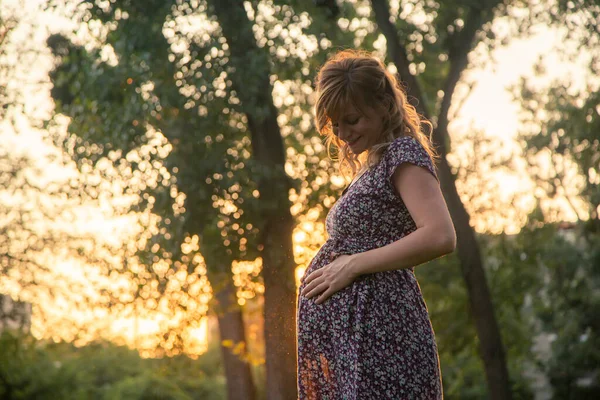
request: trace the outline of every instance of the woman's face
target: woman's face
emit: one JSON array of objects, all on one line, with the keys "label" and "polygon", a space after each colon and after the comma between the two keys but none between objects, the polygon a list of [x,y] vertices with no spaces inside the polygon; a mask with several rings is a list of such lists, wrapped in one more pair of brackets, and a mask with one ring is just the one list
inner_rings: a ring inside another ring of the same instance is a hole
[{"label": "woman's face", "polygon": [[340,139],[348,144],[352,152],[357,155],[365,151],[378,142],[382,131],[382,127],[383,123],[382,118],[373,108],[368,107],[364,107],[364,113],[360,113],[354,106],[350,105],[340,113],[339,120],[332,120],[333,132]]}]

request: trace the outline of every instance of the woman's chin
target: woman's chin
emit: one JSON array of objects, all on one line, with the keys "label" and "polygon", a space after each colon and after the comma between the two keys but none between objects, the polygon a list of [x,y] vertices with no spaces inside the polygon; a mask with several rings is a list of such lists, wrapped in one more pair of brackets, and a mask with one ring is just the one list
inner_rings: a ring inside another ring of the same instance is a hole
[{"label": "woman's chin", "polygon": [[353,146],[349,146],[353,154],[358,155],[362,153],[366,150],[362,145],[357,144]]},{"label": "woman's chin", "polygon": [[355,144],[351,145],[349,145],[349,147],[352,152],[352,153],[357,155],[361,153],[365,150],[363,146],[360,144],[361,140],[359,138]]}]

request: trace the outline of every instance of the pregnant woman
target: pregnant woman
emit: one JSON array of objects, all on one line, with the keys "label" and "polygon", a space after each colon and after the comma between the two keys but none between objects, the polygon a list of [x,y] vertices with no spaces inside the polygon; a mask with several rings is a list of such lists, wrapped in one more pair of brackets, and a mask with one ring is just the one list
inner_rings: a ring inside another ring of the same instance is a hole
[{"label": "pregnant woman", "polygon": [[387,71],[381,61],[365,53],[345,50],[336,54],[320,69],[317,79],[316,121],[319,132],[326,137],[327,145],[337,147],[341,168],[352,171],[354,179],[331,209],[326,219],[327,239],[307,268],[300,287],[297,312],[298,356],[298,388],[300,400],[442,399],[442,386],[437,347],[427,308],[414,273],[414,267],[454,251],[456,242],[455,230],[440,188],[434,165],[434,152],[428,138],[420,129],[425,125],[392,74]]}]

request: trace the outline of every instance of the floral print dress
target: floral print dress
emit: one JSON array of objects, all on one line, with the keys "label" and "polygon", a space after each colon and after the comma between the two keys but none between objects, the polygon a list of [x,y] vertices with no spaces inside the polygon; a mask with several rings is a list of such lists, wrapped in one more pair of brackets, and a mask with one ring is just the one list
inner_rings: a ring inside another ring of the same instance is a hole
[{"label": "floral print dress", "polygon": [[[436,342],[426,306],[412,267],[407,269],[379,272],[360,276],[349,286],[335,293],[321,304],[315,304],[316,296],[308,299],[300,295],[297,300],[298,374],[299,400],[442,399],[442,386]],[[416,139],[406,136],[395,139],[385,150],[378,164],[370,168],[352,184],[331,209],[326,219],[328,238],[307,267],[306,275],[330,263],[339,255],[360,253],[392,243],[416,230],[416,226],[401,198],[395,190],[391,178],[396,166],[408,162],[425,168],[438,178],[427,152]]]}]

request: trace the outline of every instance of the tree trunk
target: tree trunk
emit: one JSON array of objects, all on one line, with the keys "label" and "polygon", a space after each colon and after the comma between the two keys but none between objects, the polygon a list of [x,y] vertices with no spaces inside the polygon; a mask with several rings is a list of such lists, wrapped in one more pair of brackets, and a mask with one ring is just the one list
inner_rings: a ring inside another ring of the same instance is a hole
[{"label": "tree trunk", "polygon": [[[210,279],[211,282],[222,282],[223,287],[216,290],[214,296],[218,303],[215,308],[217,314],[221,343],[225,340],[229,340],[236,344],[242,342],[247,345],[242,310],[237,301],[236,288],[232,280],[225,276],[222,280],[214,279]],[[231,348],[221,345],[222,356],[227,382],[227,398],[230,400],[256,400],[256,389],[254,384],[250,366],[248,362],[241,359],[239,355],[233,354]]]},{"label": "tree trunk", "polygon": [[[451,67],[444,86],[444,96],[436,128],[433,133],[433,142],[440,155],[438,168],[441,187],[454,223],[457,235],[457,250],[463,276],[469,296],[470,309],[478,332],[479,346],[485,370],[491,400],[508,400],[512,398],[504,349],[490,294],[488,287],[479,246],[473,229],[470,224],[470,217],[463,204],[456,188],[455,178],[446,159],[447,153],[446,143],[448,136],[448,112],[456,85],[462,72],[468,64],[467,57],[472,45],[475,34],[498,1],[492,1],[473,9],[457,41],[458,45],[452,48],[449,55]],[[398,37],[397,30],[390,21],[389,8],[386,0],[372,0],[373,9],[380,29],[385,36],[388,44],[388,50],[400,74],[400,78],[407,84],[407,93],[421,114],[430,119],[427,102],[415,76],[409,73],[408,62],[405,48]]]},{"label": "tree trunk", "polygon": [[[474,231],[470,224],[470,217],[464,206],[456,189],[455,180],[445,157],[439,161],[438,169],[441,185],[457,234],[457,250],[463,276],[467,289],[471,313],[477,329],[479,341],[479,347],[485,370],[486,378],[491,400],[508,400],[512,398],[508,372],[503,344],[487,282],[480,250]],[[442,136],[439,132],[436,136]]]},{"label": "tree trunk", "polygon": [[[234,344],[242,342],[247,344],[242,309],[237,302],[236,295],[236,289],[234,285],[230,264],[231,260],[227,255],[212,252],[201,248],[200,252],[204,257],[207,267],[207,277],[212,287],[217,304],[215,310],[218,320],[218,326],[221,340],[231,340]],[[239,355],[232,354],[231,349],[220,344],[222,359],[226,380],[228,400],[255,400],[257,395],[253,376],[249,364],[240,359]],[[160,129],[175,145],[182,146],[189,145],[185,142],[180,142],[181,138],[177,134],[172,136],[173,129],[171,120],[160,120],[156,123]],[[176,83],[172,74],[163,74],[160,84],[166,87],[175,87]],[[182,179],[178,181],[181,192],[192,193],[195,189],[193,185],[187,185],[187,180]],[[177,117],[184,122],[191,110],[181,109]],[[191,224],[193,226],[191,233],[204,237],[202,229],[196,224]],[[153,62],[169,66],[168,60],[158,59]],[[161,32],[160,36],[165,49],[168,45]],[[184,164],[178,167],[182,171],[190,167]],[[160,66],[154,69],[161,72]],[[227,259],[227,266],[222,262]],[[159,88],[156,93],[162,94]],[[194,212],[190,218],[194,219]]]},{"label": "tree trunk", "polygon": [[252,29],[252,22],[248,19],[243,0],[214,0],[209,2],[217,18],[230,49],[230,65],[236,70],[230,75],[248,120],[248,128],[251,134],[253,157],[261,169],[254,177],[260,192],[262,221],[261,232],[264,283],[265,287],[265,324],[264,328],[266,364],[266,397],[270,400],[297,399],[296,310],[295,262],[293,256],[292,233],[294,222],[291,215],[288,194],[291,185],[285,170],[285,155],[283,142],[277,121],[277,110],[273,104],[268,54],[257,46]]},{"label": "tree trunk", "polygon": [[[210,251],[201,250],[207,265],[207,277],[214,291],[214,297],[217,302],[215,310],[217,314],[221,342],[225,340],[231,340],[234,344],[242,342],[247,344],[242,309],[237,302],[236,292],[231,271],[230,258],[223,254],[215,254]],[[249,364],[240,359],[239,355],[232,354],[231,349],[221,345],[221,353],[226,377],[227,393],[228,400],[255,400],[257,395],[253,376]],[[174,140],[171,136],[172,129],[170,125],[171,121],[166,120],[163,125],[157,124],[165,135],[175,143],[181,139],[176,134]],[[176,87],[176,82],[172,78],[172,74],[165,74],[160,84],[172,87]],[[179,180],[180,189],[185,193],[191,193],[195,190],[193,186],[186,185],[186,180]],[[188,110],[181,110],[178,115],[181,120],[185,121]],[[191,232],[203,237],[202,229],[198,229],[197,224],[193,224],[195,229]],[[156,63],[161,62],[168,66],[168,60],[157,60]],[[179,169],[183,171],[187,167],[180,164]],[[223,265],[223,259],[228,259],[228,265]],[[185,142],[178,145],[185,146]]]},{"label": "tree trunk", "polygon": [[267,394],[267,400],[275,399],[280,400],[297,398],[297,364],[296,341],[296,289],[292,248],[292,235],[293,223],[288,206],[285,216],[272,218],[268,223],[265,230],[265,254],[263,260],[263,275],[265,287],[265,327]]}]

